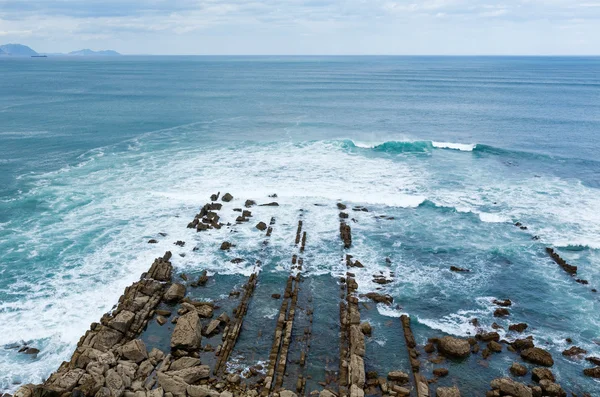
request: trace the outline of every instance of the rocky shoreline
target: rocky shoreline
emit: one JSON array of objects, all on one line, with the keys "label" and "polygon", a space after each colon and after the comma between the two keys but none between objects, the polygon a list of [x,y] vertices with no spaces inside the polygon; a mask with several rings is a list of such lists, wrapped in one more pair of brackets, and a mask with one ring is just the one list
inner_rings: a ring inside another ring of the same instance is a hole
[{"label": "rocky shoreline", "polygon": [[[513,363],[507,370],[511,376],[491,379],[486,397],[560,397],[568,395],[557,382],[551,369],[556,363],[550,352],[536,345],[532,337],[519,337],[529,326],[524,323],[510,324],[509,330],[516,338],[510,341],[501,338],[495,322],[490,330],[479,326],[477,319],[472,320],[479,333],[468,339],[449,336],[430,337],[426,344],[419,345],[411,327],[411,318],[405,314],[392,324],[403,336],[408,367],[398,368],[381,375],[366,369],[367,351],[366,340],[374,331],[371,323],[361,320],[361,307],[367,302],[391,306],[394,298],[376,291],[358,295],[359,284],[352,268],[364,268],[361,262],[347,252],[352,246],[352,231],[346,204],[336,203],[339,213],[340,261],[346,265],[346,274],[338,280],[331,279],[341,293],[330,298],[339,301],[339,339],[330,343],[339,349],[339,367],[336,374],[327,375],[319,390],[307,390],[307,365],[311,359],[314,305],[308,291],[304,289],[305,251],[310,249],[311,241],[300,211],[291,258],[291,271],[281,292],[272,294],[272,299],[281,302],[273,325],[265,326],[264,333],[272,333],[268,362],[264,365],[255,365],[244,373],[231,369],[232,353],[244,328],[244,321],[261,277],[261,261],[257,260],[252,273],[243,285],[242,290],[229,293],[238,302],[232,309],[222,308],[210,301],[191,299],[188,288],[205,288],[209,278],[205,272],[195,281],[185,284],[176,282],[170,252],[155,260],[140,280],[127,287],[113,310],[105,315],[82,336],[70,360],[64,363],[42,384],[21,386],[13,397],[137,397],[272,396],[289,397],[303,395],[351,397],[378,396],[454,397],[473,394],[456,386],[435,386],[450,370],[443,365],[452,360],[465,360],[478,355],[484,363],[497,355],[508,355]],[[233,195],[216,193],[187,226],[201,233],[247,224],[253,217],[251,208],[258,205],[254,200],[246,200],[243,208],[232,208],[238,215],[235,224],[223,224],[218,211],[225,211]],[[169,322],[174,325],[168,351],[147,344],[141,337],[151,321],[163,326]],[[262,234],[262,254],[266,256],[270,238],[276,227],[276,218],[272,217],[268,224],[260,220],[254,227]],[[494,317],[509,318],[512,301],[506,299],[493,301],[497,306]],[[552,248],[546,251],[569,275],[577,275],[577,267],[568,264]],[[600,358],[586,357],[593,366],[584,370],[584,376],[600,378]],[[563,352],[563,357],[583,357],[588,353],[575,345]],[[373,274],[374,285],[386,285],[394,275]],[[235,244],[223,240],[215,250],[228,251],[235,249]],[[436,365],[429,380],[422,368],[424,363]],[[368,212],[367,208],[355,206],[354,211]],[[278,203],[273,201],[261,206],[277,207]],[[587,393],[570,394],[577,397],[593,396]],[[299,359],[291,360],[292,352],[299,353]],[[178,274],[179,279],[187,281],[188,275]],[[584,280],[576,279],[579,284],[588,284]],[[453,271],[469,271],[456,267]]]}]

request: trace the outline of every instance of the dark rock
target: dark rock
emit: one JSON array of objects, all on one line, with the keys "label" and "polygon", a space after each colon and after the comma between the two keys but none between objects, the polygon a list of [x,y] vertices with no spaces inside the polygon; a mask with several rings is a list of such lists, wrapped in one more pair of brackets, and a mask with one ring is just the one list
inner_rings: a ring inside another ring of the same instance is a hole
[{"label": "dark rock", "polygon": [[341,203],[337,203],[337,208],[340,210],[344,210],[348,207],[346,205]]},{"label": "dark rock", "polygon": [[448,375],[449,374],[449,370],[445,368],[437,368],[433,370],[433,375],[437,377],[444,377]]},{"label": "dark rock", "polygon": [[529,326],[525,323],[520,323],[516,324],[513,324],[509,325],[509,331],[514,331],[520,333],[524,332],[528,327]]},{"label": "dark rock", "polygon": [[373,292],[371,292],[364,295],[366,297],[377,303],[384,303],[389,305],[393,302],[393,298],[389,295],[385,295]]},{"label": "dark rock", "polygon": [[484,342],[495,341],[499,341],[500,339],[500,335],[496,332],[491,332],[487,333],[481,333],[476,335],[476,338]]},{"label": "dark rock", "polygon": [[262,204],[259,206],[278,206],[280,205],[276,202],[270,202],[272,203]]},{"label": "dark rock", "polygon": [[349,217],[348,213],[342,212],[340,212],[339,215],[340,218],[343,219],[348,219]]},{"label": "dark rock", "polygon": [[257,204],[256,203],[254,200],[246,200],[244,205],[245,205],[246,208],[249,208]]},{"label": "dark rock", "polygon": [[220,247],[221,250],[228,250],[232,247],[235,246],[230,243],[231,242],[226,241],[222,243]]},{"label": "dark rock", "polygon": [[494,317],[505,317],[510,315],[510,312],[505,308],[498,308],[493,312]]},{"label": "dark rock", "polygon": [[511,343],[511,346],[516,349],[515,350],[519,351],[531,348],[535,347],[534,346],[534,344],[532,340],[528,338],[524,339],[518,339]]},{"label": "dark rock", "polygon": [[546,250],[547,252],[556,263],[566,272],[571,275],[573,275],[577,274],[577,266],[574,266],[570,265],[556,253],[553,249],[548,247]]},{"label": "dark rock", "polygon": [[276,198],[279,196],[275,193],[268,195],[268,197],[272,198]]},{"label": "dark rock", "polygon": [[451,266],[450,269],[451,271],[456,272],[470,272],[470,270],[468,269],[458,267],[454,266]]},{"label": "dark rock", "polygon": [[493,302],[496,305],[504,307],[508,307],[512,305],[512,301],[509,299],[500,300],[494,299]]},{"label": "dark rock", "polygon": [[491,352],[498,353],[502,351],[502,345],[499,343],[495,341],[490,341],[487,345],[487,347]]},{"label": "dark rock", "polygon": [[587,357],[586,360],[596,365],[600,366],[600,358],[596,357]]},{"label": "dark rock", "polygon": [[179,240],[174,243],[174,244],[181,247],[185,246],[185,242],[180,240]]},{"label": "dark rock", "polygon": [[155,239],[151,239],[147,242],[150,244],[155,244],[159,242]]},{"label": "dark rock", "polygon": [[582,356],[587,353],[587,351],[583,349],[576,346],[573,346],[568,349],[564,350],[562,353],[563,356],[571,357],[578,356]]},{"label": "dark rock", "polygon": [[549,367],[553,366],[554,362],[553,358],[549,352],[543,349],[537,347],[533,347],[522,351],[520,356],[525,360],[531,362],[535,364],[544,366]]},{"label": "dark rock", "polygon": [[503,329],[503,327],[495,322],[491,325],[491,328],[498,330],[499,329]]},{"label": "dark rock", "polygon": [[227,193],[223,195],[222,200],[222,201],[226,202],[230,202],[233,198],[233,196],[229,193]]},{"label": "dark rock", "polygon": [[435,351],[435,347],[433,343],[428,343],[424,346],[424,350],[425,352],[430,354],[434,352]]},{"label": "dark rock", "polygon": [[266,223],[262,222],[260,222],[256,225],[256,229],[261,230],[259,231],[264,231],[268,228],[267,227]]},{"label": "dark rock", "polygon": [[600,378],[600,366],[596,366],[598,367],[584,369],[583,373],[586,376],[594,378]]},{"label": "dark rock", "polygon": [[220,193],[219,191],[217,194],[213,194],[210,196],[210,200],[213,201],[214,201],[218,200]]},{"label": "dark rock", "polygon": [[519,397],[532,397],[532,392],[530,388],[524,384],[515,381],[509,378],[497,378],[492,381],[491,384],[492,389],[499,390],[501,395]]},{"label": "dark rock", "polygon": [[270,296],[274,299],[279,299],[281,298],[281,294],[273,294]]},{"label": "dark rock", "polygon": [[24,354],[33,355],[37,354],[41,351],[39,349],[35,348],[27,347],[29,348],[25,348],[27,349],[23,351]]}]

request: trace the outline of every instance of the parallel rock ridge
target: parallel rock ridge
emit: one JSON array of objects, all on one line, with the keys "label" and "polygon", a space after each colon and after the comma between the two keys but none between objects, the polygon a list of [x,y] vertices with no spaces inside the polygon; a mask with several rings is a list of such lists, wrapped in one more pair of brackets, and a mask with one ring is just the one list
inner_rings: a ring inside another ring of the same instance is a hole
[{"label": "parallel rock ridge", "polygon": [[[147,273],[125,290],[115,309],[93,324],[80,340],[69,362],[64,362],[42,385],[26,385],[17,390],[16,397],[139,397],[270,396],[291,397],[297,394],[282,387],[296,381],[296,393],[305,395],[306,379],[313,375],[305,369],[312,330],[312,296],[302,288],[304,267],[304,256],[308,237],[304,222],[299,220],[291,255],[290,273],[272,299],[282,299],[278,314],[273,321],[271,348],[267,365],[249,369],[250,376],[230,368],[239,355],[231,359],[255,290],[259,287],[261,261],[257,260],[252,272],[243,286],[243,294],[237,288],[230,294],[236,301],[213,319],[213,315],[219,308],[219,302],[198,302],[186,297],[186,284],[193,287],[206,286],[209,279],[205,269],[197,282],[189,284],[174,283],[170,251],[154,261]],[[360,304],[360,298],[391,307],[394,300],[382,288],[393,281],[394,273],[373,275],[374,290],[358,296],[358,280],[365,280],[351,272],[368,272],[368,263],[363,257],[364,264],[351,255],[352,235],[345,204],[338,203],[341,263],[346,263],[346,275],[330,281],[341,291],[339,302],[339,370],[324,382],[319,382],[325,389],[309,393],[323,397],[405,396],[430,397],[457,397],[462,393],[452,382],[436,387],[438,380],[449,375],[454,366],[443,367],[445,358],[457,361],[467,360],[481,352],[483,361],[505,350],[513,353],[515,360],[507,371],[511,376],[491,380],[486,397],[514,396],[523,397],[566,396],[551,370],[555,363],[550,352],[535,346],[532,336],[507,342],[496,330],[503,328],[494,322],[490,329],[479,328],[477,318],[471,321],[479,330],[474,337],[468,339],[449,336],[429,338],[425,346],[420,346],[411,328],[411,318],[405,313],[395,325],[404,337],[409,368],[397,368],[380,377],[375,371],[367,371],[371,357],[367,357],[368,338],[374,331],[369,323],[361,320],[361,309],[369,307]],[[188,226],[199,231],[247,226],[261,236],[261,254],[266,254],[275,219],[271,218],[270,225],[260,221],[256,226],[245,224],[254,215],[248,210],[232,209],[242,214],[235,223],[221,224],[220,210],[236,200],[231,194],[212,196]],[[170,335],[167,354],[156,348],[148,350],[140,336],[153,316],[161,327],[172,314],[161,303],[177,305],[177,316],[170,319],[175,328]],[[494,299],[496,317],[505,318],[511,316],[509,309],[513,303],[510,299]],[[572,345],[562,353],[568,359],[583,359],[588,351]],[[584,369],[584,375],[600,379],[600,358],[586,357],[595,367]],[[577,267],[569,265],[552,250],[547,253],[570,274],[576,274]],[[236,244],[221,240],[215,251],[223,255],[236,251]],[[508,325],[509,335],[521,334],[529,328],[525,322]],[[220,333],[216,348],[205,342]],[[353,207],[354,212],[370,213],[366,207]],[[256,206],[255,200],[245,200],[245,208]],[[517,381],[528,374],[532,377],[530,383]],[[234,258],[231,262],[242,263],[246,258]],[[294,355],[299,346],[301,351],[299,361]],[[423,365],[425,359],[438,366]],[[181,280],[188,281],[186,274],[179,274]],[[310,326],[301,322],[308,317]],[[178,241],[177,246],[184,246],[186,242]],[[425,377],[428,373],[434,375],[430,380]],[[455,267],[454,271],[468,270]],[[266,205],[276,207],[276,203]]]}]

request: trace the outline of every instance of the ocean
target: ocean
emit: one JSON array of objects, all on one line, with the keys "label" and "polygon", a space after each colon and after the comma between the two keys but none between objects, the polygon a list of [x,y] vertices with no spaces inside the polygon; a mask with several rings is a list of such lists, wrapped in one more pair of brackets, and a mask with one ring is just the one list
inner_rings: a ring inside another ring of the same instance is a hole
[{"label": "ocean", "polygon": [[[253,263],[229,263],[216,246],[227,237],[237,242],[235,256],[255,256],[258,246],[252,225],[200,234],[185,227],[214,192],[231,192],[238,207],[248,198],[267,203],[275,193],[280,207],[253,208],[255,221],[278,218],[255,301],[255,314],[240,342],[240,366],[268,357],[268,344],[252,345],[252,329],[273,321],[276,311],[269,295],[281,288],[290,271],[289,256],[300,212],[308,234],[305,275],[314,291],[315,340],[314,383],[324,369],[317,364],[334,344],[339,288],[329,282],[347,272],[341,259],[337,202],[367,207],[368,211],[350,211],[353,245],[349,252],[366,266],[356,270],[360,293],[377,289],[394,297],[394,306],[373,306],[365,314],[375,328],[367,346],[367,367],[382,372],[407,365],[396,324],[401,313],[410,314],[418,344],[438,335],[469,336],[477,332],[470,320],[475,317],[487,329],[497,321],[502,337],[512,339],[507,325],[524,321],[529,327],[526,333],[554,355],[557,380],[567,390],[600,395],[600,383],[581,374],[591,363],[561,356],[569,338],[591,356],[600,356],[600,295],[590,290],[600,286],[600,57],[161,57],[126,56],[114,58],[0,58],[0,392],[13,392],[21,384],[42,381],[70,356],[89,325],[114,306],[124,288],[146,271],[154,259],[171,249],[176,270],[192,274],[205,270],[229,284],[241,283],[252,271]],[[482,396],[494,376],[506,375],[514,358],[505,352],[484,364],[452,362],[448,382]],[[553,246],[590,284],[575,283],[544,251]],[[495,318],[493,299],[511,298],[511,318]],[[37,355],[24,355],[13,348],[26,343],[41,350]],[[375,285],[371,279],[375,273],[394,278],[391,284]],[[450,265],[471,270],[467,273],[450,272]],[[172,244],[179,239],[187,243],[183,248]],[[235,212],[222,218],[235,222]],[[211,291],[217,297],[230,291]]]}]

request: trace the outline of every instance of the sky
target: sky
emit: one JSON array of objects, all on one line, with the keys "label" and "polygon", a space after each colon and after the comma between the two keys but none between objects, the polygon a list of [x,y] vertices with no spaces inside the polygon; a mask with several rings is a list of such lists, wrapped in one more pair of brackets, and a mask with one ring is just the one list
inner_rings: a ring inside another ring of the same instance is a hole
[{"label": "sky", "polygon": [[38,52],[66,52],[86,48],[96,50],[111,49],[127,54],[203,55],[248,54],[309,55],[331,54],[425,55],[600,55],[600,0],[507,0],[503,1],[449,0],[262,0],[0,0],[0,44],[17,43],[28,45]]}]

